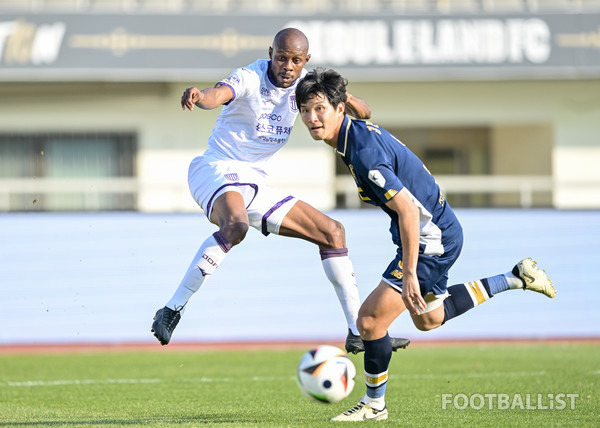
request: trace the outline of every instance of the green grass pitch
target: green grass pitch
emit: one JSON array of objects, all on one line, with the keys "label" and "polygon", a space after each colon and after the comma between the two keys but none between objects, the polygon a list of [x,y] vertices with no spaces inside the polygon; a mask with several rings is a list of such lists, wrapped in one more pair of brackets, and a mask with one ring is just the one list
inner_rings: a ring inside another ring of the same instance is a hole
[{"label": "green grass pitch", "polygon": [[[177,351],[159,347],[156,352],[141,351],[0,355],[0,426],[162,426],[181,427],[204,426],[307,427],[332,426],[331,417],[353,406],[364,392],[362,354],[351,357],[357,368],[357,385],[349,398],[337,404],[324,404],[311,401],[302,395],[295,384],[295,368],[305,350]],[[600,426],[600,346],[596,343],[533,343],[529,344],[468,344],[464,346],[413,347],[393,354],[386,397],[390,415],[389,419],[375,424],[409,427],[585,427]],[[500,406],[497,397],[505,397]]]}]

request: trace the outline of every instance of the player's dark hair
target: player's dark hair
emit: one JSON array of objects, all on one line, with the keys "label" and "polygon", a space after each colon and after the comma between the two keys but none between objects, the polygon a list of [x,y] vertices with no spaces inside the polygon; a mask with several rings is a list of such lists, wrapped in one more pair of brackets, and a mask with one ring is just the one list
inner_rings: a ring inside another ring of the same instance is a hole
[{"label": "player's dark hair", "polygon": [[298,84],[296,90],[296,101],[298,109],[309,100],[319,95],[324,96],[332,106],[336,107],[341,102],[347,102],[346,89],[348,81],[342,77],[339,73],[332,69],[316,68],[307,74]]}]

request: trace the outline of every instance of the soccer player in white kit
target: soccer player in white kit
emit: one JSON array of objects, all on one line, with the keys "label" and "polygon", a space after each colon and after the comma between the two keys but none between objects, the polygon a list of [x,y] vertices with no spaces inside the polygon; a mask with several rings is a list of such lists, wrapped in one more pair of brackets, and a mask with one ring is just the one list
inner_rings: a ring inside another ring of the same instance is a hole
[{"label": "soccer player in white kit", "polygon": [[[304,67],[310,58],[307,37],[298,29],[288,28],[277,33],[269,50],[269,60],[260,59],[249,65],[235,70],[229,77],[206,89],[189,88],[184,92],[181,102],[182,108],[192,110],[196,106],[202,109],[213,109],[223,104],[206,151],[191,162],[188,178],[191,193],[211,222],[220,229],[204,241],[171,299],[155,315],[151,330],[162,345],[167,345],[189,299],[218,267],[232,247],[243,241],[250,225],[265,235],[272,233],[306,240],[318,245],[325,274],[334,287],[348,323],[346,351],[356,353],[364,350],[356,325],[360,300],[352,266],[345,243],[345,232],[342,225],[304,202],[290,195],[274,191],[266,186],[267,164],[270,158],[286,144],[298,112],[295,97],[296,83],[306,74]],[[365,102],[348,94],[348,112],[358,118],[369,118],[371,111]],[[393,338],[393,349],[404,348],[409,344],[408,339]]]}]

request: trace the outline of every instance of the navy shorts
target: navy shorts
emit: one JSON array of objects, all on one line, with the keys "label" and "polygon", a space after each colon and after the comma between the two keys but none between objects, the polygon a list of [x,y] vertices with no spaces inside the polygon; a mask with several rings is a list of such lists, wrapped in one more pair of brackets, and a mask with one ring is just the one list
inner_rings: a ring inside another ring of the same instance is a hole
[{"label": "navy shorts", "polygon": [[[424,296],[431,292],[436,296],[445,294],[447,290],[448,275],[448,271],[458,258],[462,249],[463,239],[462,234],[458,234],[450,243],[444,245],[445,252],[441,255],[437,256],[432,256],[423,254],[419,254],[417,265],[417,274],[420,286],[421,295]],[[383,275],[383,279],[393,288],[399,292],[402,292],[402,248],[398,246],[396,257],[388,266]]]}]

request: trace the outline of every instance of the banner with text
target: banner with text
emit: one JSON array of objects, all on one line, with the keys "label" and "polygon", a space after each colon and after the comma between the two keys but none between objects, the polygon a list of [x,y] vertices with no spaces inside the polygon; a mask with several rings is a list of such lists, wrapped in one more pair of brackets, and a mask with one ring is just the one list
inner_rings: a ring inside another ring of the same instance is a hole
[{"label": "banner with text", "polygon": [[272,16],[140,15],[53,14],[0,15],[0,79],[6,81],[107,80],[142,81],[213,80],[223,78],[235,68],[249,64],[258,58],[266,58],[274,35],[279,29],[292,26],[303,30],[309,38],[312,57],[309,67],[324,66],[335,68],[347,77],[359,81],[396,81],[430,79],[582,78],[600,76],[600,13],[585,14],[459,15],[328,16],[318,15],[304,17]]}]

